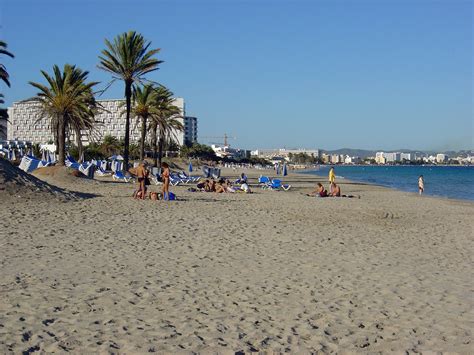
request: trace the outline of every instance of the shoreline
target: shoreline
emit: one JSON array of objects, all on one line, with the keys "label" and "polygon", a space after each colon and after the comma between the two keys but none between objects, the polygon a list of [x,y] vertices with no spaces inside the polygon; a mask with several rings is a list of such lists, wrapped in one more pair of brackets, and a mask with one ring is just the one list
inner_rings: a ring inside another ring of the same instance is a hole
[{"label": "shoreline", "polygon": [[[410,193],[417,195],[419,194],[417,192],[405,190],[401,188],[379,184],[375,182],[371,182],[360,180],[354,180],[343,177],[342,179],[336,176],[336,183],[339,179],[339,183],[342,181],[340,180],[349,181],[352,183],[358,183],[382,187],[393,190],[401,192]],[[466,199],[445,196],[433,194],[425,193],[421,196],[425,197],[436,198],[457,201],[462,201],[467,202],[474,203],[474,199],[464,198]],[[299,172],[300,174],[317,176],[322,177],[326,177],[327,179],[327,174],[323,175],[315,174],[319,170],[307,170],[303,172]]]}]

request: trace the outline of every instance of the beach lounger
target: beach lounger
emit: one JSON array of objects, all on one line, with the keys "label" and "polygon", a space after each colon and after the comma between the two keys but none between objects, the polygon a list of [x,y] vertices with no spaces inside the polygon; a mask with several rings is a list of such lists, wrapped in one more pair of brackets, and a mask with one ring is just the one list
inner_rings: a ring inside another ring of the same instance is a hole
[{"label": "beach lounger", "polygon": [[267,187],[270,183],[271,185],[271,179],[269,177],[261,175],[258,180],[259,185],[263,188]]},{"label": "beach lounger", "polygon": [[127,183],[132,181],[132,177],[128,177],[124,175],[122,171],[116,171],[112,176],[113,180],[116,181],[122,181],[127,182]]},{"label": "beach lounger", "polygon": [[74,159],[69,155],[68,155],[65,160],[65,164],[67,168],[68,167],[72,168],[76,170],[79,170],[80,166],[80,164]]},{"label": "beach lounger", "polygon": [[189,182],[195,183],[199,181],[200,180],[200,176],[191,176],[187,175],[184,171],[180,173],[177,176],[183,180],[187,180]]},{"label": "beach lounger", "polygon": [[161,185],[163,184],[158,176],[154,175],[155,174],[151,174],[150,173],[149,178],[155,185]]},{"label": "beach lounger", "polygon": [[182,183],[182,181],[180,178],[175,175],[170,175],[170,184],[174,186],[180,185],[178,184]]},{"label": "beach lounger", "polygon": [[111,172],[107,172],[99,166],[97,166],[97,168],[95,172],[96,175],[100,177],[107,177],[112,175],[112,173]]},{"label": "beach lounger", "polygon": [[267,185],[269,189],[276,190],[284,189],[282,190],[287,191],[291,188],[291,185],[287,184],[283,184],[281,180],[277,179],[272,179],[270,183],[270,184]]}]

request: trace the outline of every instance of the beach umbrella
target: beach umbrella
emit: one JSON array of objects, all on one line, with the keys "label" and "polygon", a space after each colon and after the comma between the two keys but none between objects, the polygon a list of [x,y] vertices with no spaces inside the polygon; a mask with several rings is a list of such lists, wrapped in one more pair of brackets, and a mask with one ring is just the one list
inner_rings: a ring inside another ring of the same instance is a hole
[{"label": "beach umbrella", "polygon": [[11,159],[12,157],[12,150],[10,149],[8,149],[7,156],[8,160],[13,160]]},{"label": "beach umbrella", "polygon": [[23,150],[23,148],[20,148],[19,153],[20,157],[22,157],[24,155]]},{"label": "beach umbrella", "polygon": [[288,174],[287,169],[287,165],[286,162],[283,166],[283,176],[287,176]]},{"label": "beach umbrella", "polygon": [[16,157],[15,150],[12,150],[12,153],[11,160],[16,160]]},{"label": "beach umbrella", "polygon": [[189,172],[191,173],[193,170],[192,162],[190,162],[188,168]]},{"label": "beach umbrella", "polygon": [[42,159],[40,160],[45,161],[47,160],[46,154],[46,150],[45,148],[42,152]]},{"label": "beach umbrella", "polygon": [[47,161],[48,163],[52,163],[51,153],[48,149],[47,157]]},{"label": "beach umbrella", "polygon": [[280,165],[281,164],[277,163],[276,168],[276,174],[279,175],[280,173]]},{"label": "beach umbrella", "polygon": [[80,162],[82,162],[83,164],[84,160],[84,152],[81,153]]}]

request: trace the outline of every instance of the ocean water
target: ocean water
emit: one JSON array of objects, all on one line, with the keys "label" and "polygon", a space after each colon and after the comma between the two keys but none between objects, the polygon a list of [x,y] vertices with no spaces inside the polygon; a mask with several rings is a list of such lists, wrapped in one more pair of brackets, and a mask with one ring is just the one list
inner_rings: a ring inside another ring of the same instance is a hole
[{"label": "ocean water", "polygon": [[[346,178],[350,180],[371,183],[410,192],[418,192],[418,179],[419,175],[424,175],[424,180],[425,194],[435,196],[449,198],[462,199],[474,201],[474,166],[335,166],[336,181]],[[327,177],[330,166],[321,166],[319,170],[309,171],[306,173],[311,174],[319,175]]]}]

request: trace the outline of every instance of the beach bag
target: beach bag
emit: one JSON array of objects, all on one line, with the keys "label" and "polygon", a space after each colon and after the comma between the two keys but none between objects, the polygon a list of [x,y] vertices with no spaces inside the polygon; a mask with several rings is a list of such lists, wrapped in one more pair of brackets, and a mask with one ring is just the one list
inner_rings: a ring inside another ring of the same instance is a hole
[{"label": "beach bag", "polygon": [[177,199],[176,198],[176,197],[174,193],[170,192],[169,191],[168,196],[165,195],[167,194],[165,194],[163,199],[166,200],[172,201]]}]

